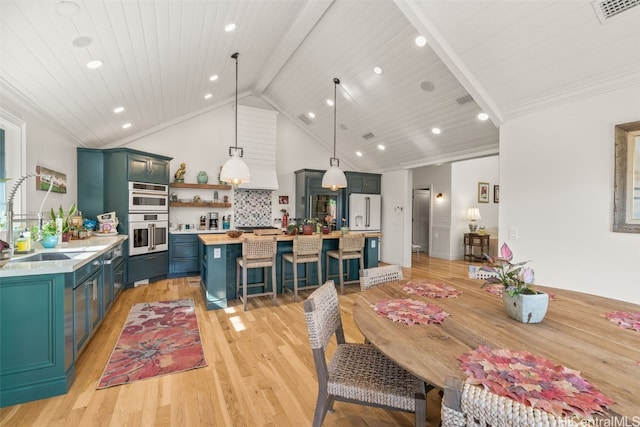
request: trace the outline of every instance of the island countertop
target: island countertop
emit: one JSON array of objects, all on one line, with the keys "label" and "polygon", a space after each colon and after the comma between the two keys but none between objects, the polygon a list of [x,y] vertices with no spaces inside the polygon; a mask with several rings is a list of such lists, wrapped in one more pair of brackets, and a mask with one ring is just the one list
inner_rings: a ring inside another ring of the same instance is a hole
[{"label": "island countertop", "polygon": [[[9,263],[0,268],[0,278],[4,277],[27,276],[45,274],[70,273],[74,271],[128,239],[128,235],[114,235],[116,236],[96,237],[96,236],[85,239],[77,240],[73,240],[67,243],[61,244],[51,249],[42,248],[39,243],[34,242],[35,251],[33,253],[24,255],[14,255]],[[20,259],[29,257],[41,253],[68,253],[71,258],[63,260],[40,261],[26,262],[18,262]]]},{"label": "island countertop", "polygon": [[[203,234],[199,235],[199,240],[205,245],[237,244],[241,244],[244,237],[255,235],[252,233],[243,233],[240,237],[232,238],[225,234]],[[341,231],[334,231],[328,234],[321,234],[323,240],[330,239],[337,239],[342,235]],[[296,235],[276,234],[278,243],[279,242],[293,241]],[[364,232],[365,238],[372,238],[381,237],[381,232]],[[353,231],[350,233],[358,233],[358,231]]]}]

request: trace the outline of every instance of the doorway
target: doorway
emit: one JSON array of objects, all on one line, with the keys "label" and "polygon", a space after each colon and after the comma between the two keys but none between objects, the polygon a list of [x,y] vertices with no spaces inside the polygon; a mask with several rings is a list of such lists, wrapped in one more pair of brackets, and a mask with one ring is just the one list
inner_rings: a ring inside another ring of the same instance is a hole
[{"label": "doorway", "polygon": [[413,201],[412,206],[412,244],[421,246],[420,247],[419,251],[429,254],[430,218],[430,212],[431,192],[429,188],[424,189],[414,189],[412,197]]}]

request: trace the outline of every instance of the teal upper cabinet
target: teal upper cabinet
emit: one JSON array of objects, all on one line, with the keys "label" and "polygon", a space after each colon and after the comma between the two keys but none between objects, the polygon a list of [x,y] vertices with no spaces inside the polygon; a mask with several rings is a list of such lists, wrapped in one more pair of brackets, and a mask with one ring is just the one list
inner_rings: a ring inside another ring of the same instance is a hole
[{"label": "teal upper cabinet", "polygon": [[129,153],[127,161],[128,177],[129,181],[163,184],[169,184],[169,158],[166,158],[158,156],[146,155],[135,153]]},{"label": "teal upper cabinet", "polygon": [[381,175],[379,174],[354,172],[345,172],[347,179],[347,193],[381,194]]}]

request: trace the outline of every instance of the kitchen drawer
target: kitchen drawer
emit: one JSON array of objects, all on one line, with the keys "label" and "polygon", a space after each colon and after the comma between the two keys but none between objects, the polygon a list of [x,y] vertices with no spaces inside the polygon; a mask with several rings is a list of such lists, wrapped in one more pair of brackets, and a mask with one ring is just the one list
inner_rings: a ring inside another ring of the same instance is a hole
[{"label": "kitchen drawer", "polygon": [[167,251],[128,257],[127,278],[128,283],[132,283],[141,280],[155,278],[163,276],[166,277],[168,272],[168,254]]},{"label": "kitchen drawer", "polygon": [[74,278],[73,280],[74,284],[74,288],[81,284],[85,279],[101,269],[102,265],[102,257],[98,257],[85,265],[81,267],[74,272]]},{"label": "kitchen drawer", "polygon": [[184,258],[173,258],[171,268],[171,273],[175,274],[184,273],[199,273],[199,259],[196,255],[196,257]]}]

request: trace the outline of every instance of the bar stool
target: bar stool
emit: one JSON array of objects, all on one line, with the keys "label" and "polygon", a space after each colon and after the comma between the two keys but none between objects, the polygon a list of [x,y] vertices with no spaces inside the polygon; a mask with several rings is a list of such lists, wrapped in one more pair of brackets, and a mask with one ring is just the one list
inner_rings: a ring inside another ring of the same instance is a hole
[{"label": "bar stool", "polygon": [[[365,242],[365,238],[364,233],[347,233],[341,235],[339,239],[339,246],[338,250],[326,251],[326,263],[325,268],[326,272],[325,276],[327,281],[331,277],[336,277],[336,275],[329,275],[330,257],[339,260],[339,271],[340,291],[343,295],[345,281],[344,278],[344,267],[343,265],[345,260],[359,259],[359,270],[364,270],[364,259],[363,255]],[[346,273],[348,278],[349,272],[349,264],[347,261],[347,269]],[[359,283],[359,278],[358,280],[346,282],[347,283]]]},{"label": "bar stool", "polygon": [[[294,302],[297,302],[298,296],[298,290],[302,290],[316,288],[322,284],[321,262],[322,238],[320,234],[312,235],[296,235],[293,241],[293,252],[283,254],[282,259],[282,292],[286,290],[286,282],[294,281]],[[317,263],[318,279],[318,284],[314,285],[309,285],[309,280],[310,276],[309,267],[309,263]],[[286,279],[286,262],[291,263],[293,268],[293,279]],[[305,276],[300,278],[298,276],[298,264],[305,264]],[[298,282],[304,280],[305,287],[299,287]]]},{"label": "bar stool", "polygon": [[[236,282],[236,293],[243,303],[243,310],[247,311],[247,299],[260,296],[272,295],[274,307],[277,303],[276,272],[276,263],[277,243],[276,236],[271,236],[267,237],[251,237],[244,238],[242,245],[242,257],[237,257]],[[264,282],[260,283],[248,284],[247,275],[247,270],[251,268],[263,268],[264,272]],[[267,291],[267,268],[271,267],[271,280],[272,284],[271,291]],[[249,287],[263,287],[263,292],[259,293],[248,294],[247,291]],[[242,295],[240,295],[240,270],[242,267]]]}]

